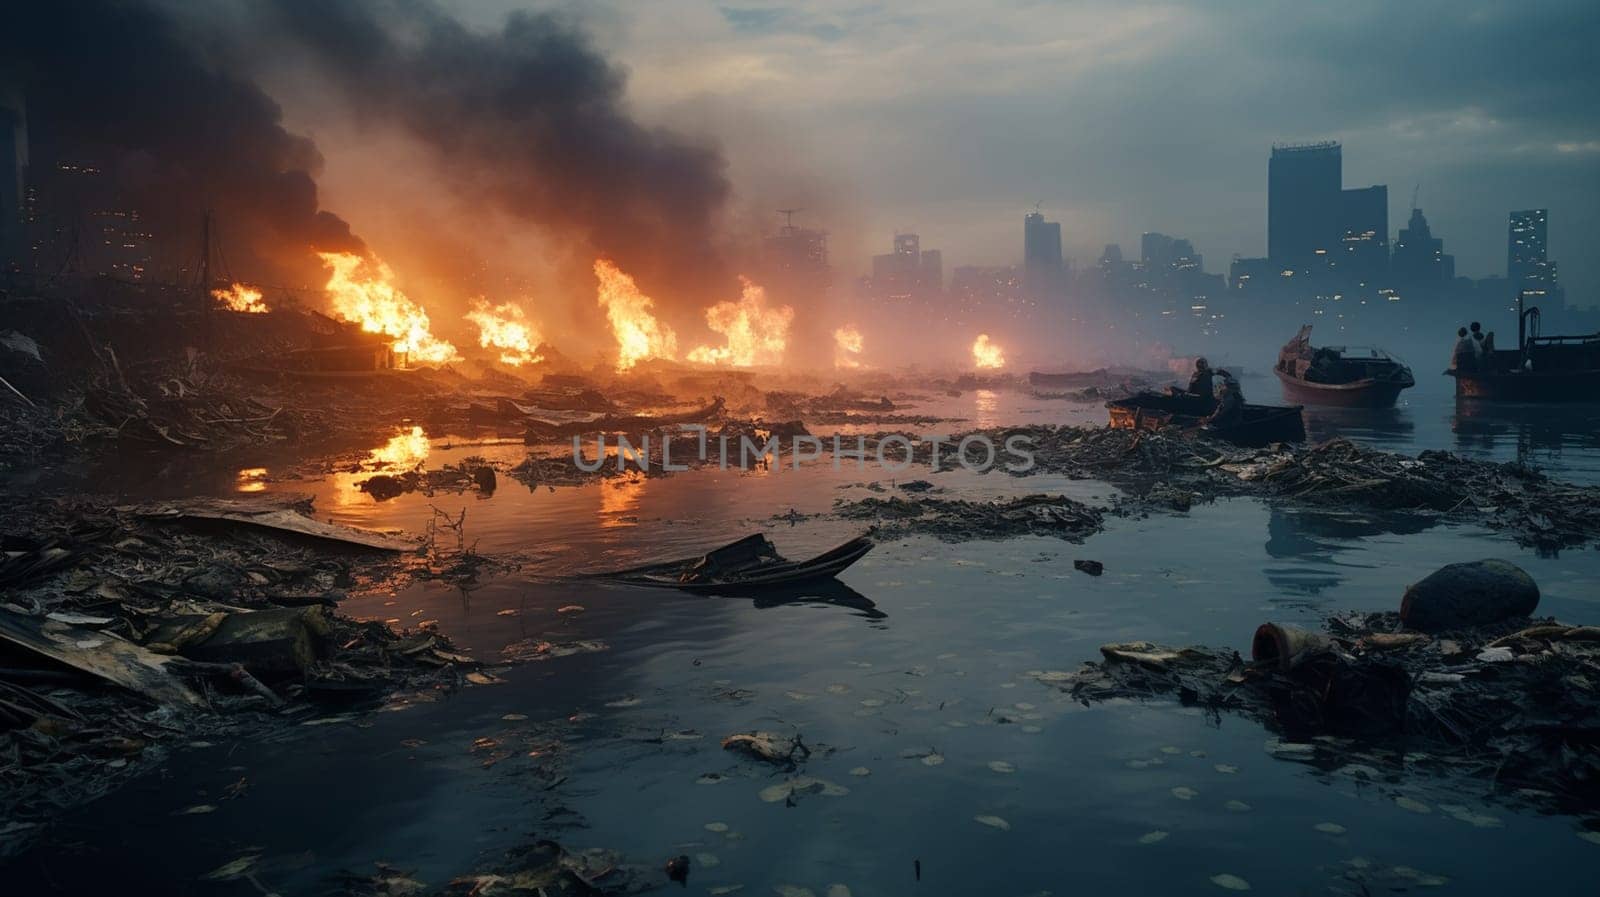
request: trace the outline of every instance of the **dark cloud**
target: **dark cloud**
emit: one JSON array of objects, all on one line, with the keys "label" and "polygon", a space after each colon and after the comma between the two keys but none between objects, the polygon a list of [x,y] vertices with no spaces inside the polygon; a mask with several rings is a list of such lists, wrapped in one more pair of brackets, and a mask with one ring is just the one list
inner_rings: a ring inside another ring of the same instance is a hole
[{"label": "dark cloud", "polygon": [[230,267],[238,276],[300,279],[315,267],[308,248],[361,249],[345,221],[320,208],[314,176],[323,161],[312,143],[283,129],[279,107],[258,87],[203,51],[174,17],[144,3],[109,0],[58,0],[9,5],[0,35],[0,65],[25,96],[34,167],[49,167],[60,161],[88,163],[106,172],[106,192],[142,214],[144,228],[159,234],[192,236],[197,256],[202,211],[215,209],[219,228],[226,236]]}]

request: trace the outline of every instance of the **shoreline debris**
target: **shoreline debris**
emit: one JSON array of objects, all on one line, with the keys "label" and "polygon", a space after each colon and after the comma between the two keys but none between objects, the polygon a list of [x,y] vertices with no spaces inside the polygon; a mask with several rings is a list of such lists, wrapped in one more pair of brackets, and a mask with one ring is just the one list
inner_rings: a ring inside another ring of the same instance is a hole
[{"label": "shoreline debris", "polygon": [[1115,699],[1173,699],[1217,713],[1228,711],[1254,720],[1285,739],[1275,754],[1331,767],[1370,762],[1389,750],[1415,766],[1485,778],[1506,798],[1545,800],[1553,810],[1589,812],[1600,809],[1600,744],[1591,735],[1600,728],[1600,699],[1591,683],[1600,680],[1600,626],[1574,626],[1512,613],[1527,574],[1501,561],[1493,564],[1513,594],[1494,619],[1422,632],[1407,628],[1398,612],[1354,613],[1328,618],[1319,633],[1275,621],[1262,624],[1253,635],[1250,662],[1231,651],[1195,646],[1176,648],[1141,642],[1102,645],[1102,659],[1073,672],[1040,672],[1033,676],[1087,705]]}]

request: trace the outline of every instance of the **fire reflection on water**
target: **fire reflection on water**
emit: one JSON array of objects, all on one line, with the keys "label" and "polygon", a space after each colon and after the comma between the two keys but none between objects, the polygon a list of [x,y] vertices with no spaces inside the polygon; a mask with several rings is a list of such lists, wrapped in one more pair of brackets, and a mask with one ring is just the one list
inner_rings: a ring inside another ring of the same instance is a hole
[{"label": "fire reflection on water", "polygon": [[397,474],[415,469],[426,461],[430,453],[431,444],[423,428],[415,425],[394,435],[383,445],[372,450],[365,459],[352,469],[334,473],[331,478],[335,490],[334,495],[336,503],[341,506],[349,506],[373,500],[361,491],[358,484],[377,472]]},{"label": "fire reflection on water", "polygon": [[613,528],[637,525],[636,513],[647,480],[645,476],[636,472],[631,473],[603,482],[598,490],[600,498],[600,525],[604,528]]},{"label": "fire reflection on water", "polygon": [[245,468],[239,470],[236,475],[235,491],[241,493],[252,493],[265,491],[267,487],[266,479],[268,474],[268,468]]},{"label": "fire reflection on water", "polygon": [[976,426],[982,429],[999,425],[998,411],[998,397],[996,391],[985,389],[975,390],[975,400]]}]

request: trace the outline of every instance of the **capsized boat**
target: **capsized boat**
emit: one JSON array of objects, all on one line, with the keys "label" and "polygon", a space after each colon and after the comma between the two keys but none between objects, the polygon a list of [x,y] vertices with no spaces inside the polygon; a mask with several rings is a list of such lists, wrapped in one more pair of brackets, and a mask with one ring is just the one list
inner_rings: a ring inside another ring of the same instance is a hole
[{"label": "capsized boat", "polygon": [[747,593],[760,589],[779,589],[831,580],[874,548],[874,542],[863,535],[804,562],[784,559],[765,535],[757,533],[695,557],[659,562],[623,570],[594,574],[596,578],[645,587],[668,588],[704,594]]},{"label": "capsized boat", "polygon": [[1373,347],[1343,346],[1313,347],[1310,342],[1312,325],[1305,325],[1281,350],[1274,372],[1280,381],[1285,400],[1306,404],[1351,407],[1386,408],[1394,406],[1401,391],[1416,385],[1410,368],[1381,349]]},{"label": "capsized boat", "polygon": [[1211,404],[1201,397],[1185,393],[1161,393],[1143,392],[1129,398],[1107,402],[1111,429],[1159,430],[1169,426],[1198,429],[1204,426],[1207,433],[1243,447],[1261,447],[1276,442],[1303,442],[1306,437],[1301,405],[1273,406],[1244,404],[1241,421],[1228,427],[1205,426],[1205,419],[1210,415]]}]

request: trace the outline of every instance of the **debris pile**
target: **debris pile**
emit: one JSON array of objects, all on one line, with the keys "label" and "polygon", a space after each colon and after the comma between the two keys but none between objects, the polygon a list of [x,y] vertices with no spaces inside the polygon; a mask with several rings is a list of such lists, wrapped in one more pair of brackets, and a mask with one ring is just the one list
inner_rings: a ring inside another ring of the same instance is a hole
[{"label": "debris pile", "polygon": [[1142,642],[1103,645],[1103,659],[1073,672],[1038,672],[1032,675],[1088,704],[1115,699],[1173,699],[1214,712],[1231,712],[1254,719],[1286,739],[1279,753],[1324,765],[1367,763],[1387,752],[1434,770],[1485,778],[1497,789],[1564,811],[1592,811],[1600,806],[1600,714],[1600,628],[1527,618],[1537,602],[1536,588],[1530,605],[1525,573],[1504,561],[1483,561],[1449,567],[1409,589],[1406,601],[1412,617],[1424,600],[1445,600],[1444,590],[1470,578],[1503,584],[1474,601],[1476,624],[1419,630],[1407,627],[1399,612],[1354,613],[1328,618],[1321,633],[1277,623],[1262,624],[1253,636],[1250,662],[1234,651],[1195,647],[1173,648]]},{"label": "debris pile", "polygon": [[833,511],[844,519],[874,521],[873,533],[890,538],[927,534],[949,541],[977,538],[992,539],[1024,535],[1045,536],[1080,542],[1103,527],[1104,512],[1062,495],[1036,494],[1013,499],[984,502],[926,497],[907,498],[899,496],[885,498],[871,497],[854,501],[838,500]]},{"label": "debris pile", "polygon": [[415,556],[417,543],[315,520],[303,514],[307,502],[202,500],[114,508],[88,500],[18,506],[14,530],[3,534],[0,577],[0,754],[11,759],[0,771],[0,787],[15,823],[5,837],[21,839],[56,812],[97,796],[126,775],[160,759],[165,740],[311,715],[328,702],[375,702],[396,689],[454,688],[476,663],[428,628],[396,632],[383,622],[350,620],[329,610],[353,587],[427,574],[437,558]]},{"label": "debris pile", "polygon": [[[1093,427],[1035,426],[978,430],[954,435],[947,443],[978,435],[998,446],[1015,437],[1027,438],[1034,456],[1033,466],[1011,472],[1019,476],[1046,473],[1106,481],[1126,491],[1130,499],[1118,503],[1115,514],[1136,514],[1151,510],[1186,510],[1194,503],[1230,496],[1266,498],[1348,510],[1421,514],[1510,532],[1519,543],[1548,551],[1600,542],[1600,487],[1566,484],[1525,465],[1474,460],[1443,451],[1424,451],[1415,457],[1364,447],[1340,438],[1312,446],[1276,445],[1260,449],[1243,449],[1194,433],[1133,431]],[[921,465],[931,463],[931,446],[915,443],[910,461]],[[905,434],[884,432],[866,438],[872,447]],[[955,460],[941,454],[940,464],[948,468]]]}]

